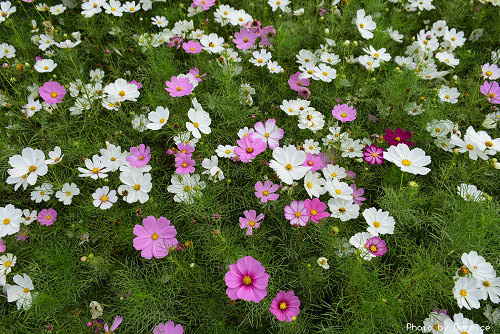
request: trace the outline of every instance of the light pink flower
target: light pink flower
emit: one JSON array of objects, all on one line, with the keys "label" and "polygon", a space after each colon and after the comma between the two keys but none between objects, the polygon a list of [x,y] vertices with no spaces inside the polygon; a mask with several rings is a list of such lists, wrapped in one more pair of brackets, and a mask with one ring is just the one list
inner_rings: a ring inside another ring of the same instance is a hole
[{"label": "light pink flower", "polygon": [[268,119],[265,124],[261,121],[254,124],[255,132],[251,134],[252,138],[258,138],[262,140],[266,143],[266,148],[269,144],[269,148],[273,150],[274,148],[279,147],[279,140],[283,138],[284,134],[284,130],[277,127],[275,119]]},{"label": "light pink flower", "polygon": [[40,87],[38,91],[40,95],[47,104],[52,105],[62,102],[62,100],[66,93],[66,89],[61,85],[57,82],[54,81],[44,82],[44,85]]},{"label": "light pink flower", "polygon": [[187,175],[194,172],[195,171],[194,164],[195,166],[195,161],[191,159],[192,154],[178,153],[175,159],[175,165],[177,168],[175,172],[178,174],[182,174]]},{"label": "light pink flower", "polygon": [[254,228],[259,228],[260,224],[260,220],[264,219],[264,214],[260,213],[257,217],[255,210],[246,210],[243,212],[245,217],[239,217],[240,224],[240,228],[243,229],[247,228],[246,234],[248,235],[252,235],[252,232]]},{"label": "light pink flower", "polygon": [[113,333],[116,329],[121,323],[123,319],[123,318],[118,315],[117,315],[114,320],[111,327],[109,329],[107,321],[104,325],[105,334],[106,333]]},{"label": "light pink flower", "polygon": [[305,78],[304,79],[300,79],[299,77],[302,72],[296,72],[289,77],[288,83],[291,89],[296,91],[299,92],[299,91],[302,87],[306,87],[310,85],[310,80]]},{"label": "light pink flower", "polygon": [[233,42],[236,44],[236,48],[241,49],[248,49],[253,46],[258,36],[256,32],[252,30],[242,27],[239,32],[236,32],[234,36]]},{"label": "light pink flower", "polygon": [[255,184],[255,188],[256,192],[254,193],[256,197],[260,199],[261,202],[266,203],[268,200],[271,201],[277,200],[279,198],[279,194],[275,194],[275,192],[279,189],[279,185],[275,184],[273,184],[270,180],[266,180],[263,185],[263,182],[259,181]]},{"label": "light pink flower", "polygon": [[237,154],[239,158],[242,162],[246,163],[255,158],[259,154],[265,150],[267,146],[266,142],[265,142],[259,138],[254,138],[250,135],[246,136],[237,141],[239,146],[234,149],[235,154]]},{"label": "light pink flower", "polygon": [[141,256],[147,259],[151,259],[154,255],[155,258],[162,258],[168,255],[168,251],[169,247],[177,245],[178,242],[176,238],[177,232],[174,226],[169,224],[171,222],[164,217],[159,217],[157,221],[154,216],[149,216],[143,219],[143,225],[135,225],[133,232],[136,237],[133,241],[133,245],[136,250],[141,250]]},{"label": "light pink flower", "polygon": [[43,225],[47,226],[52,225],[55,221],[57,217],[57,211],[51,208],[47,209],[42,209],[38,215],[37,220]]},{"label": "light pink flower", "polygon": [[203,48],[201,44],[199,42],[195,41],[193,41],[183,42],[182,46],[186,53],[192,53],[196,54],[201,52]]},{"label": "light pink flower", "polygon": [[296,227],[301,226],[306,226],[308,221],[310,217],[305,206],[305,201],[292,201],[289,205],[284,208],[284,215],[286,219],[290,221],[290,224]]},{"label": "light pink flower", "polygon": [[346,105],[348,104],[343,104],[341,105],[336,105],[332,111],[332,114],[334,117],[342,122],[351,121],[355,119],[357,114],[356,110],[351,106]]},{"label": "light pink flower", "polygon": [[170,321],[162,325],[161,323],[156,326],[153,330],[153,334],[183,334],[183,327],[179,324],[175,325],[174,321]]},{"label": "light pink flower", "polygon": [[172,76],[171,81],[166,81],[166,84],[167,88],[165,88],[169,93],[171,97],[179,97],[191,94],[193,90],[193,85],[189,79],[190,78],[177,78],[176,76]]}]

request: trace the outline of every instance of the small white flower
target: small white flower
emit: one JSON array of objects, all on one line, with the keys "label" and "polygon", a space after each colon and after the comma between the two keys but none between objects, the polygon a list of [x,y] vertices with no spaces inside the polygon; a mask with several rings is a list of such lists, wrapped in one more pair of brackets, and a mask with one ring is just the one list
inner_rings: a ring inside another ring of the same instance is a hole
[{"label": "small white flower", "polygon": [[55,146],[53,151],[51,151],[48,153],[49,157],[50,158],[46,160],[46,163],[49,165],[56,164],[60,162],[64,156],[64,154],[61,154],[61,149],[59,146]]},{"label": "small white flower", "polygon": [[73,202],[72,201],[73,196],[78,195],[80,194],[80,190],[76,185],[75,183],[68,184],[70,183],[65,183],[60,191],[57,191],[55,195],[58,200],[62,202],[63,202],[64,205],[69,205]]},{"label": "small white flower", "polygon": [[325,269],[329,269],[328,259],[324,257],[319,257],[321,258],[318,258],[317,262],[319,266]]},{"label": "small white flower", "polygon": [[104,210],[110,208],[118,199],[115,189],[110,191],[108,186],[104,186],[104,187],[96,189],[96,190],[92,195],[93,200],[93,204],[95,207],[99,207]]}]

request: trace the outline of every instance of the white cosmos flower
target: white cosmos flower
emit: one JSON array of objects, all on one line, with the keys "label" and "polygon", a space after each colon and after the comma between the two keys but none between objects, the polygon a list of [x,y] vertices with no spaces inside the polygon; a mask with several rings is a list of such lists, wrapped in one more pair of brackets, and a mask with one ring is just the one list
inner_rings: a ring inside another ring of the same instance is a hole
[{"label": "white cosmos flower", "polygon": [[367,232],[359,232],[354,235],[350,238],[349,243],[355,247],[360,253],[361,258],[369,261],[376,256],[371,253],[367,250],[365,246],[368,239],[374,236]]},{"label": "white cosmos flower", "polygon": [[85,159],[85,164],[87,169],[78,166],[78,170],[83,174],[79,174],[79,177],[90,177],[96,180],[99,178],[104,178],[108,176],[106,173],[110,171],[109,165],[108,164],[108,160],[103,157],[97,156],[99,155],[94,155],[92,159]]},{"label": "white cosmos flower", "polygon": [[380,234],[393,234],[394,232],[395,221],[393,217],[389,216],[389,212],[378,209],[371,207],[372,208],[365,209],[362,214],[366,221],[369,226],[366,230],[374,236],[378,236]]},{"label": "white cosmos flower", "polygon": [[462,254],[461,259],[463,263],[471,273],[473,278],[478,280],[489,279],[496,277],[496,273],[492,265],[488,262],[481,256],[480,257],[476,251],[470,251],[472,252]]},{"label": "white cosmos flower", "polygon": [[476,309],[480,308],[480,302],[478,301],[482,299],[482,294],[479,288],[479,283],[475,278],[460,277],[456,282],[453,291],[455,298],[457,301],[460,308],[464,307],[469,310]]},{"label": "white cosmos flower", "polygon": [[105,149],[101,149],[100,152],[106,163],[109,167],[111,172],[119,169],[120,167],[128,164],[126,157],[128,156],[128,152],[122,152],[120,146],[116,146],[110,143]]},{"label": "white cosmos flower", "polygon": [[51,72],[57,67],[57,63],[56,63],[51,59],[42,59],[38,61],[37,61],[34,67],[35,70],[40,73]]},{"label": "white cosmos flower", "polygon": [[45,161],[45,154],[39,150],[28,147],[23,149],[21,155],[15,155],[9,158],[9,163],[12,168],[8,172],[10,176],[15,177],[20,177],[27,178],[27,184],[31,185],[35,184],[38,176],[42,176],[46,174],[48,170],[47,165]]},{"label": "white cosmos flower", "polygon": [[95,207],[99,207],[104,210],[110,208],[118,199],[115,189],[110,191],[108,186],[104,186],[104,187],[96,189],[96,190],[92,195],[93,200],[93,204]]},{"label": "white cosmos flower", "polygon": [[61,161],[61,160],[64,155],[65,154],[61,154],[61,148],[58,146],[56,146],[53,151],[51,151],[48,153],[49,157],[50,158],[46,160],[46,163],[49,165],[56,164]]},{"label": "white cosmos flower", "polygon": [[431,171],[431,169],[423,167],[431,163],[431,158],[425,155],[425,153],[422,149],[418,148],[411,150],[409,148],[406,144],[400,144],[396,146],[390,146],[384,154],[385,159],[394,163],[404,172],[415,174],[425,175]]},{"label": "white cosmos flower", "polygon": [[31,200],[36,201],[34,202],[39,203],[43,201],[48,201],[53,193],[53,185],[48,183],[43,183],[41,186],[35,187],[35,190],[31,192]]},{"label": "white cosmos flower", "polygon": [[357,11],[357,16],[355,22],[356,25],[358,30],[363,38],[368,39],[369,39],[373,38],[373,34],[372,32],[376,27],[376,23],[373,21],[371,16],[365,16],[365,9],[361,9]]},{"label": "white cosmos flower", "polygon": [[478,190],[476,186],[463,183],[461,185],[457,186],[458,193],[464,200],[469,201],[482,201],[487,199],[484,196],[484,192],[480,190]]},{"label": "white cosmos flower", "polygon": [[104,88],[104,93],[107,94],[107,98],[112,102],[122,102],[127,100],[130,101],[136,101],[140,94],[136,85],[134,84],[128,84],[125,79],[119,78],[113,83],[108,84]]},{"label": "white cosmos flower", "polygon": [[357,218],[359,215],[359,206],[354,203],[351,195],[350,200],[343,199],[339,198],[332,198],[328,201],[328,205],[330,209],[331,213],[331,217],[338,218],[344,222],[353,219]]},{"label": "white cosmos flower", "polygon": [[329,269],[328,259],[324,257],[319,257],[321,258],[318,258],[317,262],[319,266],[325,269]]},{"label": "white cosmos flower", "polygon": [[202,166],[207,170],[201,173],[204,174],[209,174],[209,177],[215,182],[217,182],[217,178],[218,180],[222,180],[224,179],[224,175],[222,171],[218,166],[218,158],[216,155],[212,155],[210,159],[206,158],[202,161]]},{"label": "white cosmos flower", "polygon": [[444,327],[444,334],[460,334],[464,333],[471,334],[483,334],[484,332],[479,325],[475,324],[471,319],[465,318],[462,313],[458,313],[453,315],[453,320],[450,318],[445,319],[443,327]]},{"label": "white cosmos flower", "polygon": [[330,194],[333,198],[337,198],[347,200],[352,200],[352,196],[353,190],[346,182],[341,182],[337,179],[333,179],[326,182],[325,188]]},{"label": "white cosmos flower", "polygon": [[211,120],[208,113],[200,111],[196,111],[192,107],[188,112],[188,116],[191,122],[186,122],[186,128],[192,133],[195,138],[201,138],[201,133],[207,134],[211,133],[211,127],[210,129]]},{"label": "white cosmos flower", "polygon": [[73,196],[78,195],[80,194],[80,190],[75,183],[68,184],[70,183],[66,183],[63,185],[61,190],[56,192],[55,197],[65,205],[69,205],[73,202],[72,201]]},{"label": "white cosmos flower", "polygon": [[314,197],[318,198],[326,192],[325,186],[326,182],[326,180],[321,177],[320,173],[314,173],[310,171],[309,171],[305,174],[304,181],[304,187],[306,190],[310,198]]},{"label": "white cosmos flower", "polygon": [[309,166],[301,166],[306,160],[307,154],[303,151],[297,150],[295,146],[290,145],[283,147],[278,147],[273,150],[273,160],[270,161],[269,166],[276,172],[278,176],[281,180],[289,185],[293,183],[293,180],[298,180],[305,176],[305,174],[312,168]]},{"label": "white cosmos flower", "polygon": [[28,310],[31,306],[33,296],[31,292],[34,288],[31,278],[27,274],[23,274],[23,276],[17,275],[13,276],[13,280],[16,285],[9,285],[7,288],[7,301],[10,302],[16,301],[16,305],[18,310],[22,307],[23,309]]},{"label": "white cosmos flower", "polygon": [[121,182],[125,184],[119,186],[118,192],[124,196],[123,198],[126,202],[131,203],[137,202],[144,203],[150,198],[148,194],[152,188],[151,178],[152,180],[151,174],[147,173],[143,174],[140,170],[137,171],[132,169],[128,169],[128,170],[121,172],[120,177]]},{"label": "white cosmos flower", "polygon": [[0,275],[6,275],[10,273],[12,269],[12,268],[16,263],[16,257],[14,254],[8,253],[8,254],[0,256]]},{"label": "white cosmos flower", "polygon": [[37,210],[30,211],[29,209],[24,209],[23,212],[23,218],[22,223],[26,225],[28,225],[30,224],[37,219]]},{"label": "white cosmos flower", "polygon": [[146,124],[146,128],[153,130],[159,130],[165,125],[169,118],[169,109],[164,107],[158,106],[155,111],[151,112],[148,114],[148,118],[150,122]]}]

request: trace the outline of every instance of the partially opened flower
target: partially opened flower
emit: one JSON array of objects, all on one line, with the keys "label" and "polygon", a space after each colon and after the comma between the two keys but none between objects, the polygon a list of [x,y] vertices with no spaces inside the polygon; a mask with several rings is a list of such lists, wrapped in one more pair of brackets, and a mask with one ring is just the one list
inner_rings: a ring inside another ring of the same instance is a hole
[{"label": "partially opened flower", "polygon": [[236,264],[232,264],[229,266],[230,270],[225,275],[225,282],[228,287],[226,293],[231,300],[242,299],[248,301],[252,301],[256,303],[260,302],[267,294],[267,287],[269,279],[269,274],[265,273],[265,269],[260,262],[249,255],[238,260]]},{"label": "partially opened flower", "polygon": [[52,105],[63,102],[62,100],[66,93],[66,89],[61,85],[58,82],[50,81],[44,83],[44,85],[39,88],[38,91],[40,95],[47,104]]},{"label": "partially opened flower", "polygon": [[153,330],[153,334],[182,334],[184,333],[182,325],[179,324],[175,325],[174,321],[170,321],[162,325],[161,323],[156,326]]},{"label": "partially opened flower", "polygon": [[136,250],[141,250],[141,256],[147,259],[151,259],[154,255],[155,258],[162,258],[168,255],[168,250],[171,246],[175,246],[178,242],[176,238],[177,232],[174,226],[170,225],[170,221],[163,217],[158,218],[158,221],[154,216],[149,216],[143,219],[143,225],[135,225],[133,232],[136,237],[133,241],[133,245]]},{"label": "partially opened flower", "polygon": [[130,148],[130,153],[131,155],[126,158],[130,165],[136,167],[141,167],[147,165],[151,158],[150,152],[150,148],[148,145],[147,147],[143,144],[141,144],[137,147],[134,146]]},{"label": "partially opened flower", "polygon": [[290,291],[286,292],[282,290],[277,295],[273,300],[271,304],[270,311],[276,316],[279,321],[284,321],[291,322],[293,317],[296,317],[300,312],[300,302],[299,297],[295,296],[294,291]]},{"label": "partially opened flower", "polygon": [[108,327],[108,325],[107,321],[104,325],[105,334],[106,333],[114,333],[114,332],[116,329],[121,323],[123,319],[123,318],[118,315],[117,315],[114,320],[111,326],[112,327]]},{"label": "partially opened flower", "polygon": [[252,235],[252,232],[254,228],[259,228],[260,224],[260,221],[264,218],[264,214],[260,213],[257,217],[256,211],[254,210],[246,210],[243,212],[245,217],[239,217],[240,227],[242,229],[247,229],[246,234],[248,235]]},{"label": "partially opened flower", "polygon": [[380,257],[386,253],[387,251],[386,244],[384,240],[377,236],[369,238],[366,242],[365,247],[372,255],[379,257]]}]

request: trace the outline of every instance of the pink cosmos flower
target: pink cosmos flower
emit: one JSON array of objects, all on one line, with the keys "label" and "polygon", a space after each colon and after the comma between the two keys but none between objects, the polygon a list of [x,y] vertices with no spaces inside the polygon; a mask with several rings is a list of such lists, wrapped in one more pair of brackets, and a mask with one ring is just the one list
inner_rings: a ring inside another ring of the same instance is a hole
[{"label": "pink cosmos flower", "polygon": [[239,32],[236,32],[234,36],[233,42],[236,44],[236,48],[241,49],[248,49],[253,46],[258,36],[256,32],[252,30],[242,27]]},{"label": "pink cosmos flower", "polygon": [[262,181],[258,181],[255,185],[255,188],[256,192],[254,193],[256,197],[260,199],[261,202],[266,203],[268,200],[271,201],[277,200],[279,198],[279,194],[275,194],[275,193],[279,188],[278,184],[273,184],[270,180],[266,180],[263,185]]},{"label": "pink cosmos flower", "polygon": [[26,240],[31,236],[29,235],[30,231],[28,228],[24,227],[25,228],[21,228],[19,232],[16,235],[16,240],[19,241],[24,241]]},{"label": "pink cosmos flower", "polygon": [[308,221],[310,217],[305,206],[305,201],[292,201],[289,205],[284,208],[284,215],[286,219],[290,221],[290,224],[296,227],[301,226],[306,226]]},{"label": "pink cosmos flower", "polygon": [[383,135],[383,139],[386,141],[389,146],[396,146],[402,143],[406,144],[410,147],[414,145],[414,142],[407,140],[410,139],[412,135],[411,131],[404,131],[400,128],[397,128],[394,132],[390,129],[386,129],[386,133],[387,134]]},{"label": "pink cosmos flower", "polygon": [[329,159],[329,157],[325,154],[322,152],[321,152],[316,155],[319,159],[320,169],[321,169],[327,166]]},{"label": "pink cosmos flower", "polygon": [[57,82],[54,81],[44,82],[44,85],[40,87],[38,91],[40,95],[47,104],[52,105],[62,102],[62,100],[66,93],[66,89],[61,85]]},{"label": "pink cosmos flower", "polygon": [[133,81],[127,82],[129,84],[133,84],[137,86],[137,89],[140,89],[144,86],[141,83],[135,80],[131,80]]},{"label": "pink cosmos flower", "polygon": [[497,81],[493,81],[491,82],[485,81],[481,87],[480,88],[481,93],[486,96],[488,97],[488,101],[494,104],[500,104],[500,86],[498,82]]},{"label": "pink cosmos flower", "polygon": [[386,253],[387,251],[386,245],[385,241],[380,238],[381,237],[375,236],[377,237],[372,237],[368,239],[367,240],[365,246],[366,249],[372,254],[378,257],[380,257]]},{"label": "pink cosmos flower", "polygon": [[47,209],[42,209],[38,215],[37,220],[43,225],[47,226],[52,225],[55,221],[57,217],[57,211],[51,208]]},{"label": "pink cosmos flower", "polygon": [[375,145],[365,146],[365,151],[363,151],[364,156],[364,160],[371,164],[372,165],[377,164],[381,165],[384,161],[384,159],[383,155],[384,151],[382,148],[378,147]]},{"label": "pink cosmos flower", "polygon": [[310,98],[311,94],[310,90],[309,89],[305,87],[301,87],[298,91],[298,95],[304,99],[307,100]]},{"label": "pink cosmos flower", "polygon": [[353,171],[347,170],[345,171],[346,175],[345,179],[349,180],[353,180],[356,179],[356,173]]},{"label": "pink cosmos flower", "polygon": [[127,156],[126,159],[130,164],[132,166],[137,167],[141,167],[147,165],[151,158],[150,152],[150,148],[148,145],[147,148],[144,144],[140,144],[139,147],[135,147],[135,146],[130,148],[130,152],[131,156]]},{"label": "pink cosmos flower", "polygon": [[329,213],[325,211],[327,206],[326,203],[325,203],[316,198],[311,199],[306,199],[304,203],[308,214],[310,215],[310,220],[314,222],[314,223],[318,223],[321,219],[331,216],[330,215]]},{"label": "pink cosmos flower", "polygon": [[266,27],[259,29],[259,35],[261,38],[260,45],[263,46],[271,45],[273,43],[272,39],[275,35],[276,37],[276,31],[273,26],[266,26]]},{"label": "pink cosmos flower", "polygon": [[133,241],[133,245],[136,250],[141,250],[141,256],[149,260],[154,256],[157,259],[165,257],[168,253],[168,249],[173,246],[177,245],[178,242],[176,238],[177,232],[174,226],[169,224],[171,222],[164,217],[159,217],[157,221],[154,216],[149,216],[143,219],[143,224],[144,226],[136,224],[132,233],[136,236]]},{"label": "pink cosmos flower", "polygon": [[176,76],[172,76],[171,81],[166,81],[166,84],[167,88],[165,88],[169,93],[171,97],[179,97],[191,94],[193,90],[193,85],[189,79],[190,78],[177,78]]},{"label": "pink cosmos flower", "polygon": [[337,105],[333,108],[332,113],[333,117],[334,117],[342,122],[351,121],[352,121],[356,118],[357,112],[354,108],[353,106],[348,106],[347,104],[343,104],[341,105]]},{"label": "pink cosmos flower", "polygon": [[191,53],[196,54],[201,52],[203,48],[201,44],[199,42],[195,41],[193,41],[183,42],[182,46],[186,53]]},{"label": "pink cosmos flower", "polygon": [[202,80],[201,78],[207,75],[207,73],[205,73],[202,75],[199,74],[199,69],[197,68],[193,68],[195,69],[190,69],[188,73],[192,75],[195,79],[196,80],[197,80],[199,84],[200,82],[201,84]]},{"label": "pink cosmos flower", "polygon": [[109,329],[107,321],[104,325],[105,334],[106,333],[113,333],[116,329],[121,323],[123,319],[123,318],[118,315],[117,315],[114,320],[111,327]]},{"label": "pink cosmos flower", "polygon": [[195,151],[195,148],[188,143],[179,143],[178,145],[177,143],[178,153],[191,154]]},{"label": "pink cosmos flower", "polygon": [[308,79],[300,79],[299,77],[302,72],[296,72],[289,77],[288,83],[291,89],[296,91],[298,92],[302,87],[306,87],[310,85],[310,80]]},{"label": "pink cosmos flower", "polygon": [[350,186],[353,190],[353,193],[351,194],[353,198],[353,201],[356,205],[361,206],[366,199],[367,198],[361,197],[364,193],[364,189],[362,188],[357,189],[355,184],[351,184]]},{"label": "pink cosmos flower", "polygon": [[2,239],[0,239],[0,253],[2,253],[6,251],[6,247]]},{"label": "pink cosmos flower", "polygon": [[193,0],[192,6],[195,8],[199,6],[202,6],[202,8],[204,11],[209,9],[215,4],[215,0]]},{"label": "pink cosmos flower", "polygon": [[183,327],[179,324],[175,325],[174,321],[170,321],[162,325],[161,323],[156,326],[153,330],[153,334],[183,334]]},{"label": "pink cosmos flower", "polygon": [[193,166],[195,165],[195,161],[191,159],[192,154],[179,153],[176,155],[175,162],[175,167],[177,167],[176,171],[174,171],[178,174],[182,174],[187,175],[191,173],[194,173],[195,169]]},{"label": "pink cosmos flower", "polygon": [[283,138],[284,134],[284,130],[277,127],[275,119],[268,119],[265,124],[262,121],[258,122],[254,125],[255,131],[251,135],[253,139],[258,138],[265,142],[269,147],[272,150],[279,146],[279,140]]},{"label": "pink cosmos flower", "polygon": [[258,138],[253,138],[251,134],[236,141],[239,146],[234,149],[235,154],[237,154],[239,158],[242,162],[246,163],[255,158],[259,154],[265,150],[267,146],[266,142]]},{"label": "pink cosmos flower", "polygon": [[259,228],[260,224],[260,220],[264,219],[264,214],[259,214],[259,216],[256,216],[256,211],[254,210],[246,210],[243,212],[245,217],[239,217],[240,224],[240,228],[242,229],[247,228],[246,234],[248,235],[252,235],[252,232],[254,228]]},{"label": "pink cosmos flower", "polygon": [[318,170],[322,168],[321,158],[310,153],[307,153],[306,161],[300,166],[302,166],[311,167],[310,171],[312,172],[316,172]]},{"label": "pink cosmos flower", "polygon": [[291,322],[293,317],[296,317],[300,312],[299,305],[300,307],[300,302],[299,297],[295,296],[294,291],[290,291],[286,292],[282,290],[277,295],[273,300],[271,304],[270,311],[276,316],[279,321],[284,321]]},{"label": "pink cosmos flower", "polygon": [[242,299],[248,301],[252,301],[256,303],[260,302],[267,294],[267,287],[269,279],[269,274],[265,273],[265,269],[260,262],[249,255],[238,260],[236,264],[230,264],[230,270],[225,275],[225,282],[228,287],[226,293],[231,300]]},{"label": "pink cosmos flower", "polygon": [[176,47],[176,49],[179,49],[183,41],[183,38],[180,36],[176,35],[172,37],[167,44],[167,46],[172,47]]}]

